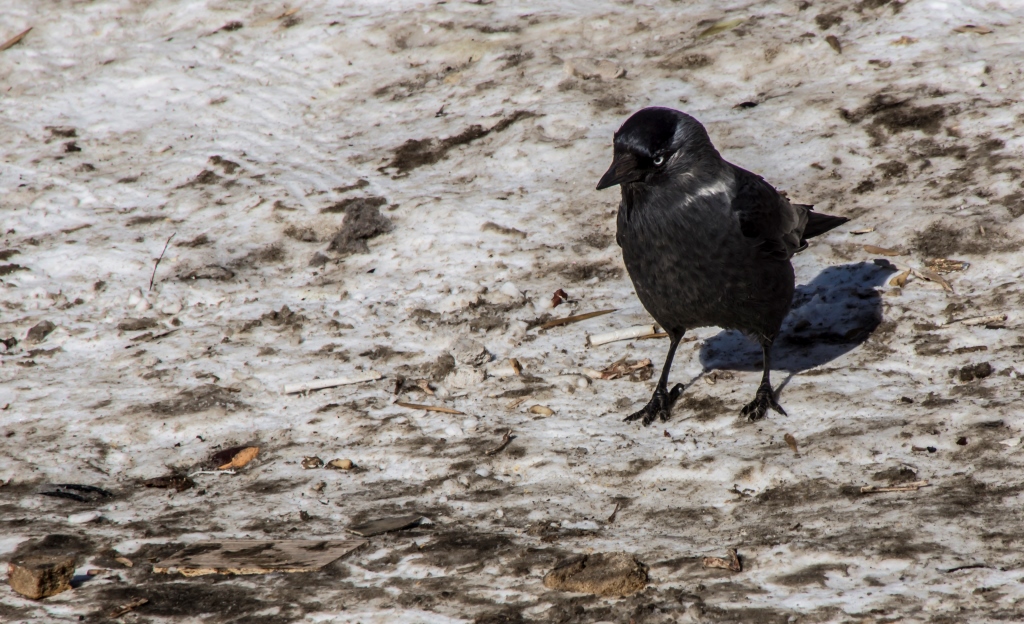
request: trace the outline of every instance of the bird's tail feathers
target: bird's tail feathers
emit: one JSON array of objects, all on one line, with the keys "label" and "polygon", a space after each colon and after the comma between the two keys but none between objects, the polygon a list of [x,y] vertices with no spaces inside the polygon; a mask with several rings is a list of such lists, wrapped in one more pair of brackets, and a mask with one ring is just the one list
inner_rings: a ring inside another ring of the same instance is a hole
[{"label": "bird's tail feathers", "polygon": [[808,220],[804,230],[802,238],[806,239],[818,236],[827,232],[849,221],[849,218],[818,213],[811,211],[808,214]]}]

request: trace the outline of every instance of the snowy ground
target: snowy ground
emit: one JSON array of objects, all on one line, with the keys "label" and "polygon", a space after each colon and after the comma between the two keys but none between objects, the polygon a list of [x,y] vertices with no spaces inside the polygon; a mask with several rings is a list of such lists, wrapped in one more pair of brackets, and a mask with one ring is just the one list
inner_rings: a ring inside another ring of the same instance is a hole
[{"label": "snowy ground", "polygon": [[[0,53],[0,340],[0,481],[0,557],[6,559],[26,539],[65,533],[85,542],[82,568],[110,569],[42,603],[0,590],[0,619],[7,621],[97,621],[136,596],[149,598],[125,622],[950,622],[1019,621],[1024,602],[1021,423],[1024,190],[1021,186],[1024,6],[1014,0],[745,2],[361,3],[1,1],[0,40],[34,27],[20,43]],[[780,346],[775,382],[788,413],[751,425],[737,417],[757,383],[756,350],[711,328],[681,348],[672,377],[685,382],[714,369],[690,388],[671,421],[645,429],[621,420],[650,396],[651,380],[588,381],[580,373],[624,359],[662,361],[667,342],[649,339],[587,348],[586,335],[650,321],[630,289],[612,233],[618,193],[592,190],[611,158],[611,134],[630,112],[647,105],[677,106],[702,120],[725,158],[761,174],[796,200],[854,219],[795,258],[800,294]],[[155,575],[148,563],[200,539],[341,536],[353,522],[416,511],[433,524],[381,537],[320,573],[232,578]],[[547,590],[540,579],[556,562],[573,553],[627,550],[650,566],[651,586],[631,599],[606,599]],[[259,458],[233,476],[196,475],[197,487],[181,493],[141,487],[141,480],[200,468],[215,451],[241,444],[260,445]],[[943,274],[956,292],[912,275],[902,289],[889,283],[900,270],[925,267],[933,257],[967,261],[967,270]],[[368,371],[383,373],[380,382],[284,396],[283,385]],[[113,502],[83,503],[38,495],[53,482],[96,485],[117,493]],[[580,59],[609,59],[625,76],[584,79],[567,71]],[[745,571],[702,570],[700,557],[738,548]],[[533,321],[609,308],[617,313],[542,332]],[[920,491],[860,495],[860,485],[927,479]],[[345,214],[376,232],[375,208],[394,228],[362,243]],[[301,460],[353,459],[355,471],[303,470]],[[394,401],[449,406],[466,416],[409,410]],[[510,427],[517,437],[501,454],[485,455]],[[946,323],[1005,313],[1004,323]],[[551,295],[561,287],[572,301],[550,310]],[[55,328],[35,342],[28,331],[46,321]],[[523,364],[523,376],[505,376],[509,356]],[[173,234],[151,290],[153,263]],[[733,28],[698,36],[721,19]],[[992,32],[953,32],[970,23]],[[487,348],[483,363],[467,338]],[[863,244],[896,250],[883,257]]]}]

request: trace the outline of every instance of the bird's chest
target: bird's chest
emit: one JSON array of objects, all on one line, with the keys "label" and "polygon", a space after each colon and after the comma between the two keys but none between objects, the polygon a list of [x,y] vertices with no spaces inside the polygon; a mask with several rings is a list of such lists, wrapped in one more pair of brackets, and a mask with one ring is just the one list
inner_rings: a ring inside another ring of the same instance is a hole
[{"label": "bird's chest", "polygon": [[662,324],[677,322],[689,326],[704,325],[721,308],[728,306],[731,298],[750,289],[750,275],[743,270],[750,252],[732,215],[707,202],[695,202],[684,209],[644,209],[622,203],[619,212],[617,226],[617,240],[622,250],[624,262],[639,297],[646,308]]}]

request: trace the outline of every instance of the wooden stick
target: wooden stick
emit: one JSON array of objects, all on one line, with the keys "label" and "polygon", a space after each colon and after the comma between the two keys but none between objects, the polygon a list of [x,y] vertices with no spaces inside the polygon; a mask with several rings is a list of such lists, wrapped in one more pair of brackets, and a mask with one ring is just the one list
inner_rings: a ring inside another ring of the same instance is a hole
[{"label": "wooden stick", "polygon": [[128,613],[138,607],[146,604],[150,601],[146,598],[139,597],[111,612],[109,616],[111,618],[117,618]]},{"label": "wooden stick", "polygon": [[485,451],[485,455],[491,456],[495,455],[503,450],[510,444],[511,440],[515,438],[512,434],[512,429],[509,429],[504,435],[499,446]]},{"label": "wooden stick", "polygon": [[155,274],[160,263],[162,259],[171,240],[175,235],[177,233],[172,233],[170,237],[167,240],[159,257],[157,258],[152,272],[148,290],[151,291],[154,284]]},{"label": "wooden stick", "polygon": [[0,52],[12,47],[21,41],[34,27],[29,27],[29,28],[16,35],[2,44],[0,44]]},{"label": "wooden stick", "polygon": [[294,384],[286,384],[284,387],[284,394],[291,394],[340,386],[377,380],[382,378],[382,374],[375,371],[368,372],[350,377],[341,377]]},{"label": "wooden stick", "polygon": [[601,334],[588,336],[588,342],[590,346],[597,346],[616,341],[626,340],[651,336],[657,334],[654,324],[643,325],[625,328]]},{"label": "wooden stick", "polygon": [[566,317],[549,321],[541,325],[539,329],[544,330],[563,325],[570,324],[597,317],[603,315],[611,313],[616,311],[616,309],[609,309]]},{"label": "wooden stick", "polygon": [[891,486],[883,487],[867,485],[860,488],[860,493],[900,492],[907,491],[916,491],[922,487],[930,486],[927,481],[918,481],[896,486]]},{"label": "wooden stick", "polygon": [[409,409],[413,409],[457,415],[465,415],[465,413],[451,408],[402,402],[396,402],[395,404]]}]

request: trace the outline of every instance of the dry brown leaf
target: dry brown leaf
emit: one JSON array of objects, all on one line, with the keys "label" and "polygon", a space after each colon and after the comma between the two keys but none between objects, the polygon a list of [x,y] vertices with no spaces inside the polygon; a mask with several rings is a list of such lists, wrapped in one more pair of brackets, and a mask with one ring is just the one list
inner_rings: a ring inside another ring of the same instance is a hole
[{"label": "dry brown leaf", "polygon": [[521,376],[522,372],[522,366],[516,358],[509,358],[509,364],[514,372],[516,376]]},{"label": "dry brown leaf", "polygon": [[231,461],[218,467],[219,470],[235,469],[244,467],[256,457],[259,451],[259,447],[246,447],[235,454]]},{"label": "dry brown leaf", "polygon": [[728,549],[729,559],[717,557],[705,557],[701,560],[704,568],[719,568],[728,570],[734,572],[738,572],[742,571],[742,565],[738,557],[736,549]]},{"label": "dry brown leaf", "polygon": [[919,41],[915,38],[904,35],[897,39],[892,42],[892,45],[903,46],[911,45]]},{"label": "dry brown leaf", "polygon": [[531,413],[544,416],[551,416],[555,412],[548,407],[543,405],[535,405],[527,410]]},{"label": "dry brown leaf", "polygon": [[2,44],[0,44],[0,52],[12,47],[21,41],[34,27],[29,27],[29,28],[9,39]]},{"label": "dry brown leaf", "polygon": [[907,280],[911,273],[911,270],[906,270],[892,277],[889,281],[889,286],[901,287],[905,286]]},{"label": "dry brown leaf", "polygon": [[604,380],[611,380],[630,375],[639,370],[652,366],[651,359],[644,359],[634,363],[628,361],[623,359],[615,362],[600,372],[600,378]]},{"label": "dry brown leaf", "polygon": [[842,47],[840,42],[838,38],[834,35],[828,35],[825,40],[828,44],[836,53],[841,54],[842,52]]},{"label": "dry brown leaf", "polygon": [[969,262],[943,258],[935,258],[930,260],[926,264],[926,268],[936,273],[943,274],[962,271],[966,270],[969,266]]},{"label": "dry brown leaf", "polygon": [[401,402],[395,402],[396,405],[410,409],[415,409],[449,414],[458,415],[465,415],[465,413],[451,408]]},{"label": "dry brown leaf", "polygon": [[115,557],[115,561],[122,564],[126,567],[130,568],[134,566],[133,562],[127,558],[122,556],[117,556],[119,557]]},{"label": "dry brown leaf", "polygon": [[328,462],[327,462],[326,466],[330,468],[344,470],[350,470],[354,467],[354,463],[349,459],[334,459]]},{"label": "dry brown leaf", "polygon": [[953,32],[962,33],[980,34],[982,35],[994,32],[991,28],[984,26],[969,24],[953,28]]},{"label": "dry brown leaf", "polygon": [[898,256],[903,255],[901,252],[894,250],[873,245],[868,245],[866,244],[862,246],[864,250],[869,253],[882,255],[889,256]]},{"label": "dry brown leaf", "polygon": [[952,294],[954,291],[950,283],[936,273],[926,270],[915,270],[912,271],[916,276],[939,284],[946,290]]},{"label": "dry brown leaf", "polygon": [[422,379],[417,381],[416,381],[415,385],[421,389],[427,394],[433,397],[434,391],[430,388],[428,380]]},{"label": "dry brown leaf", "polygon": [[552,307],[556,307],[567,300],[568,300],[569,296],[563,289],[559,289],[554,292],[552,299]]},{"label": "dry brown leaf", "polygon": [[798,445],[796,440],[794,436],[789,433],[785,433],[784,438],[785,442],[794,453],[794,454],[798,454]]}]

